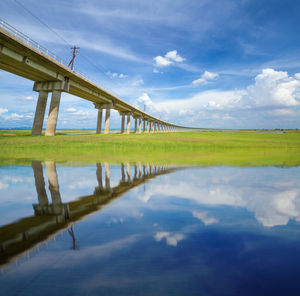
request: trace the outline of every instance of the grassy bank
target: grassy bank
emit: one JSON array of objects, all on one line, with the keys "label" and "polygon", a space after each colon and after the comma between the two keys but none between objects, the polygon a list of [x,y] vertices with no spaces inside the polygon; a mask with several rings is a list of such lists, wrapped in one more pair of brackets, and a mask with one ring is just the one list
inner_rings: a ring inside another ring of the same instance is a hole
[{"label": "grassy bank", "polygon": [[101,134],[69,135],[58,134],[54,137],[31,137],[29,131],[10,131],[0,131],[0,164],[27,164],[34,160],[45,160],[83,162],[107,161],[112,162],[148,162],[170,164],[197,165],[228,165],[251,166],[266,165],[289,166],[300,165],[300,132],[296,131],[214,131],[142,134],[133,134],[127,135],[113,134],[105,135]]}]

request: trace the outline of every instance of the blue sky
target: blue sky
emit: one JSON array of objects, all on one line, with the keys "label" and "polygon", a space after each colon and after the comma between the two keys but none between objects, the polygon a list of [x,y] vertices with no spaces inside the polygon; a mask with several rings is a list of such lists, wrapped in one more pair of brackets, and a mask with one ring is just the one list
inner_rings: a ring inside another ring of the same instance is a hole
[{"label": "blue sky", "polygon": [[[93,0],[57,1],[17,0],[22,3],[70,44],[80,46],[80,54],[76,59],[74,66],[100,85],[121,98],[143,110],[145,104],[146,111],[165,120],[178,124],[199,127],[230,128],[300,128],[300,2],[295,0],[280,1],[274,0],[214,0],[185,1],[181,0],[162,0],[157,2],[132,0],[98,1]],[[9,128],[24,126],[31,127],[38,93],[32,91],[32,82],[0,70],[0,127]],[[36,19],[13,0],[1,0],[0,5],[0,18],[57,54],[67,62],[70,58],[70,49],[66,43]],[[64,93],[61,101],[58,128],[95,128],[97,113],[92,103]],[[112,112],[111,128],[120,128],[120,119],[118,113]]]}]

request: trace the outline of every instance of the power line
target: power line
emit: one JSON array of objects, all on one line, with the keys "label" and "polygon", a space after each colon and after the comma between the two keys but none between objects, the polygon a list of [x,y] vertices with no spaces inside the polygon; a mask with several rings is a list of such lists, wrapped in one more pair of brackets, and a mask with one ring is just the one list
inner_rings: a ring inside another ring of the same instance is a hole
[{"label": "power line", "polygon": [[[72,48],[72,45],[59,34],[48,25],[42,20],[27,8],[21,3],[17,0],[14,0],[14,1],[33,17],[39,21],[40,23],[46,27],[59,38],[65,43]],[[95,64],[88,58],[83,54],[80,55],[89,63],[93,66],[99,71],[103,74],[105,74],[105,72],[108,72],[105,69]]]},{"label": "power line", "polygon": [[30,14],[32,16],[38,20],[39,22],[45,26],[53,33],[65,43],[71,47],[72,45],[61,36],[55,31],[50,27],[47,24],[34,14],[21,3],[19,1],[15,0],[14,1]]}]

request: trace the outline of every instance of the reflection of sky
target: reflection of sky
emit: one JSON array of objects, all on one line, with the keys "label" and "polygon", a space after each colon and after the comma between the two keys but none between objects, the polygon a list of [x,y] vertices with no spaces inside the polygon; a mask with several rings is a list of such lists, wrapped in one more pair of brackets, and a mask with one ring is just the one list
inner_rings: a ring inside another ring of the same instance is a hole
[{"label": "reflection of sky", "polygon": [[[270,167],[254,168],[211,167],[213,168],[189,168],[155,178],[133,189],[92,215],[75,224],[74,230],[79,250],[71,251],[71,238],[66,231],[41,246],[39,251],[34,251],[5,268],[0,278],[1,289],[4,295],[15,295],[22,291],[21,295],[61,295],[63,290],[72,295],[265,295],[290,295],[300,288],[296,277],[300,272],[300,237],[298,221],[299,217],[300,186],[299,182],[300,168],[276,168]],[[8,185],[0,187],[1,199],[0,209],[4,205],[9,212],[11,205],[14,211],[24,214],[17,206],[26,207],[29,216],[33,214],[32,203],[37,202],[32,169],[24,167],[1,168],[0,183]],[[56,166],[63,203],[85,195],[92,194],[97,184],[95,165],[83,167],[72,167]],[[121,175],[119,166],[111,166],[111,185],[117,185]],[[35,200],[26,201],[21,199],[21,192],[27,196],[33,196]],[[47,176],[44,170],[45,183],[48,188]],[[10,217],[6,223],[12,222]]]}]

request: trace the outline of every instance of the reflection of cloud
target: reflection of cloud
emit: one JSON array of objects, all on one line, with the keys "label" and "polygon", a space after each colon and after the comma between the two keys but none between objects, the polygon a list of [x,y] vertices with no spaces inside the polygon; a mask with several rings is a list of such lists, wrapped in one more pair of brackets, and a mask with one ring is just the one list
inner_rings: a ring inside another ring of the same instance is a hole
[{"label": "reflection of cloud", "polygon": [[169,232],[157,232],[154,237],[156,241],[160,242],[161,240],[165,238],[166,239],[166,243],[170,246],[174,246],[176,247],[179,241],[183,240],[185,238],[183,234],[179,233],[175,233],[173,234]]},{"label": "reflection of cloud", "polygon": [[0,190],[3,189],[4,189],[8,188],[8,184],[4,183],[0,181]]},{"label": "reflection of cloud", "polygon": [[213,223],[217,223],[220,221],[217,219],[212,217],[208,217],[208,213],[206,212],[201,212],[193,211],[192,213],[194,217],[200,220],[206,225],[215,224]]},{"label": "reflection of cloud", "polygon": [[[213,169],[197,169],[195,173],[190,174],[188,179],[183,176],[181,171],[171,176],[165,176],[163,182],[148,187],[147,192],[140,195],[139,199],[147,203],[152,198],[151,206],[157,201],[156,196],[160,196],[160,203],[162,196],[184,199],[191,201],[197,204],[212,207],[220,206],[243,207],[254,213],[255,218],[265,227],[270,227],[278,225],[286,225],[291,218],[300,221],[300,188],[298,181],[297,174],[292,172],[289,174],[285,173],[285,179],[282,175],[282,172],[277,169],[272,168],[256,169],[249,169],[215,168]],[[199,219],[206,225],[219,222],[216,218],[210,217],[206,212],[201,212],[193,211],[193,216]],[[268,176],[272,172],[272,179]]]}]

